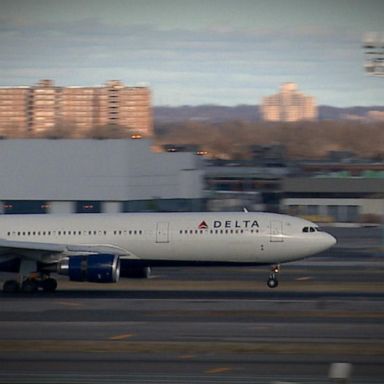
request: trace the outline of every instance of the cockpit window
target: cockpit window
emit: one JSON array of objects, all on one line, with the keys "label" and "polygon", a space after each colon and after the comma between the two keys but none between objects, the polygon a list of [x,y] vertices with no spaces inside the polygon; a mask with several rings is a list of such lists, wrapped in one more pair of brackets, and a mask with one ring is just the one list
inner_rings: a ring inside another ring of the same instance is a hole
[{"label": "cockpit window", "polygon": [[312,232],[312,233],[318,231],[320,231],[318,227],[304,227],[302,231],[305,233]]}]

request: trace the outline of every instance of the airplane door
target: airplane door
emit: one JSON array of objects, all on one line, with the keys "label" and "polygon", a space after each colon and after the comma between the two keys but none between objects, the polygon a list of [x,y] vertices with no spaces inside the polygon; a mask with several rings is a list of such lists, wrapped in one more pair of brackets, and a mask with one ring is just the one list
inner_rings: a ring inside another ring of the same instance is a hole
[{"label": "airplane door", "polygon": [[271,221],[271,223],[270,230],[271,228],[270,237],[270,242],[283,242],[283,231],[282,222],[278,221]]},{"label": "airplane door", "polygon": [[158,224],[157,222],[156,237],[156,243],[168,243],[169,241],[169,223],[167,222],[159,222]]}]

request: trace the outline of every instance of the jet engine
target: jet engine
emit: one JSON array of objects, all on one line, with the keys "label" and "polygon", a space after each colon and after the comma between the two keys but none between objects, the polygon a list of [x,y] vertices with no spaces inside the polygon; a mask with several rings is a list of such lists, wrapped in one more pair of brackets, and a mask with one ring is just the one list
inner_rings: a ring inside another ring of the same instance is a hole
[{"label": "jet engine", "polygon": [[149,278],[151,274],[151,267],[147,264],[138,260],[132,260],[122,259],[121,262],[121,268],[120,273],[121,277],[143,279]]},{"label": "jet engine", "polygon": [[82,281],[102,283],[115,283],[119,280],[120,274],[120,260],[117,255],[107,254],[95,254],[97,255],[76,256],[72,256],[67,259],[62,261],[58,266],[58,273],[68,275],[71,281]]}]

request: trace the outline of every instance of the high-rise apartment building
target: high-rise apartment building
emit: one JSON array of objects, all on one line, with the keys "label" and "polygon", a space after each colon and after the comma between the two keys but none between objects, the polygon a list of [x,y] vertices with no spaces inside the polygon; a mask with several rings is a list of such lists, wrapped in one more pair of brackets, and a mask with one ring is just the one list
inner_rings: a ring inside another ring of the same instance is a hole
[{"label": "high-rise apartment building", "polygon": [[126,87],[122,82],[114,80],[106,83],[104,87],[100,87],[96,92],[97,114],[96,118],[99,125],[106,125],[115,124],[126,127],[132,131],[147,136],[152,132],[152,127],[149,131],[149,127],[152,126],[152,116],[150,106],[150,90],[146,87]]},{"label": "high-rise apartment building", "polygon": [[108,81],[104,86],[94,87],[56,87],[51,80],[42,80],[37,85],[30,87],[0,87],[0,134],[8,134],[15,131],[21,135],[28,132],[34,134],[42,134],[58,127],[66,127],[79,135],[95,127],[118,126],[130,132],[144,136],[150,136],[153,131],[151,100],[151,95],[148,87],[129,87],[118,81]]},{"label": "high-rise apartment building", "polygon": [[0,88],[0,135],[7,135],[13,132],[26,131],[28,124],[28,112],[27,114],[29,99],[29,88],[25,87],[17,87],[13,88]]},{"label": "high-rise apartment building", "polygon": [[265,97],[263,100],[261,109],[264,121],[273,121],[292,122],[304,120],[308,121],[312,121],[316,120],[318,115],[317,108],[314,97],[305,95],[297,91],[297,85],[294,83],[284,83],[280,88],[280,93]]}]

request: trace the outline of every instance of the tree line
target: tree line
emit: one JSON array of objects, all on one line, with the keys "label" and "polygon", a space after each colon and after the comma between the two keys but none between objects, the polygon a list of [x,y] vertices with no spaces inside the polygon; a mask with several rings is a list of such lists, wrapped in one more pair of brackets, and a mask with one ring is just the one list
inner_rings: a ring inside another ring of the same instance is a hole
[{"label": "tree line", "polygon": [[308,122],[276,123],[235,121],[230,122],[216,123],[190,121],[185,122],[166,124],[157,124],[155,128],[157,144],[196,145],[202,150],[206,150],[212,157],[235,159],[247,159],[250,155],[250,146],[255,145],[268,145],[277,144],[284,145],[288,158],[322,158],[332,151],[349,151],[365,158],[375,158],[379,160],[384,160],[384,122],[367,123],[350,121],[330,121]]},{"label": "tree line", "polygon": [[[169,123],[163,123],[155,122],[155,127],[153,141],[158,145],[172,144],[177,145],[193,145],[206,152],[212,157],[227,159],[246,159],[251,156],[251,145],[270,145],[277,144],[284,145],[288,158],[322,158],[332,151],[349,151],[365,158],[373,158],[384,161],[384,122],[334,121],[302,122],[282,123],[250,122],[238,120],[214,123],[206,121],[189,121]],[[115,125],[96,126],[90,129],[81,130],[70,124],[63,123],[38,133],[19,130],[14,127],[2,130],[0,138],[32,138],[67,139],[87,138],[96,139],[120,139],[131,138],[135,132],[126,127]]]}]

